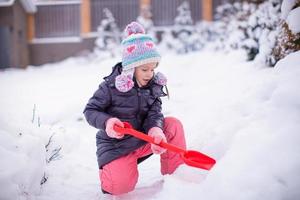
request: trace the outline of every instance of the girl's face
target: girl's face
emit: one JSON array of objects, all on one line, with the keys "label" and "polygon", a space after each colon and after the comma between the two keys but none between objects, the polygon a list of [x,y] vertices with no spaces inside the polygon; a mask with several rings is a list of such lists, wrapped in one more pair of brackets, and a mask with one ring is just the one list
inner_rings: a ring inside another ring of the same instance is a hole
[{"label": "girl's face", "polygon": [[154,70],[157,66],[157,63],[148,63],[146,64],[145,64],[135,68],[135,72],[134,74],[137,81],[137,83],[139,87],[146,86],[151,79],[153,78],[154,74]]}]

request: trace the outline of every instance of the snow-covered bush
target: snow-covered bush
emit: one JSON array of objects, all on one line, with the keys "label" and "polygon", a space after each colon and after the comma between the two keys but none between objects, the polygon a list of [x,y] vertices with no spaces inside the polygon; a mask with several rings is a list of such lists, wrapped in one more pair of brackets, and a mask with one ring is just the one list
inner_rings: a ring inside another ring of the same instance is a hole
[{"label": "snow-covered bush", "polygon": [[218,38],[220,38],[218,34],[218,31],[220,27],[217,26],[221,24],[219,23],[205,21],[201,21],[203,22],[198,22],[195,27],[196,31],[196,34],[193,34],[198,38],[194,40],[196,45],[196,50],[200,50],[206,46],[209,46],[213,41],[214,43],[214,47],[212,48],[216,48],[216,46],[222,46],[220,45],[216,45],[216,42]]},{"label": "snow-covered bush", "polygon": [[254,4],[250,4],[246,2],[240,3],[242,2],[237,2],[233,4],[227,3],[218,7],[217,9],[216,16],[215,15],[216,20],[213,25],[215,32],[217,36],[215,43],[215,49],[229,51],[233,49],[237,49],[242,47],[242,41],[246,39],[246,35],[247,21],[252,10],[254,10]]},{"label": "snow-covered bush", "polygon": [[[160,37],[160,40],[156,39],[159,41],[158,46],[159,51],[162,52],[169,52],[167,53],[175,52],[175,47],[177,43],[177,41],[174,36],[173,34],[172,27],[167,27],[158,33],[158,31],[157,30],[156,36]],[[158,36],[159,33],[160,36]]]},{"label": "snow-covered bush", "polygon": [[260,1],[238,2],[231,4],[227,3],[217,8],[216,21],[214,22],[215,34],[217,38],[215,42],[215,49],[221,49],[229,52],[232,49],[243,49],[247,54],[247,60],[253,60],[260,61],[272,66],[276,63],[273,53],[279,33],[280,13],[280,0],[271,0],[269,1]]},{"label": "snow-covered bush", "polygon": [[177,8],[178,15],[175,17],[174,21],[174,25],[168,29],[165,29],[163,34],[162,35],[160,46],[161,49],[166,49],[171,50],[177,53],[187,53],[192,51],[199,50],[202,46],[200,42],[199,35],[194,25],[194,23],[191,16],[191,12],[189,3],[187,1],[183,1],[181,5]]},{"label": "snow-covered bush", "polygon": [[[266,1],[258,5],[254,12],[252,12],[249,18],[246,31],[247,39],[243,42],[248,42],[253,43],[257,46],[257,50],[253,52],[248,52],[248,57],[250,61],[254,59],[261,62],[265,63],[270,66],[274,66],[276,62],[275,63],[273,58],[272,51],[275,47],[276,41],[279,33],[278,30],[280,19],[280,0],[272,0],[270,1]],[[244,44],[243,48],[249,49],[248,45]]]},{"label": "snow-covered bush", "polygon": [[300,50],[300,0],[284,0],[281,6],[281,18],[282,20],[280,26],[280,31],[276,45],[277,46],[273,49],[273,53],[275,61],[277,61],[283,58],[289,54],[296,51]]},{"label": "snow-covered bush", "polygon": [[98,58],[114,57],[120,53],[119,44],[120,46],[121,37],[121,33],[115,21],[115,19],[112,13],[108,8],[104,8],[103,10],[104,14],[104,18],[101,22],[97,30],[98,34],[98,37],[95,42],[95,47],[94,51]]},{"label": "snow-covered bush", "polygon": [[153,32],[154,25],[152,19],[152,14],[150,5],[143,5],[140,11],[140,14],[137,18],[137,22],[141,24],[144,28],[146,33],[148,34],[152,34]]},{"label": "snow-covered bush", "polygon": [[147,35],[151,36],[155,42],[156,44],[157,42],[157,37],[154,25],[152,18],[151,6],[149,5],[143,5],[140,10],[140,15],[138,16],[136,21],[141,24],[144,28],[145,31]]}]

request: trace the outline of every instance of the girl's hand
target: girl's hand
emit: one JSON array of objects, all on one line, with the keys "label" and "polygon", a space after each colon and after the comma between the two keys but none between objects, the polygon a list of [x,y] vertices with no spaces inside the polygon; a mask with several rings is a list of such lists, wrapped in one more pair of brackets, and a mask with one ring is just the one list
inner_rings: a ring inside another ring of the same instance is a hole
[{"label": "girl's hand", "polygon": [[124,124],[117,118],[109,118],[106,122],[106,128],[105,130],[108,136],[112,138],[115,138],[120,139],[124,137],[124,134],[116,132],[113,128],[115,124],[116,125],[117,125],[121,127],[124,127]]},{"label": "girl's hand", "polygon": [[[166,142],[167,141],[165,136],[163,132],[160,128],[156,127],[153,127],[149,130],[148,135],[154,138],[154,143],[158,144],[162,142],[162,141]],[[157,145],[153,144],[151,144],[151,148],[153,153],[156,154],[161,154],[165,152],[167,150]]]}]

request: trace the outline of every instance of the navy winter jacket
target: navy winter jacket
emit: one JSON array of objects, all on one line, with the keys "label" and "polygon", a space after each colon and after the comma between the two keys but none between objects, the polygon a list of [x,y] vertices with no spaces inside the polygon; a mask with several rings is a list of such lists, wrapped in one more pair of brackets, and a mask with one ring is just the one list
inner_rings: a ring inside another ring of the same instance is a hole
[{"label": "navy winter jacket", "polygon": [[134,78],[135,86],[129,91],[124,93],[119,91],[115,88],[115,77],[121,73],[122,69],[121,63],[118,63],[113,69],[112,73],[108,76],[104,78],[104,80],[94,94],[89,100],[84,110],[85,117],[88,123],[99,130],[96,136],[97,153],[97,157],[99,168],[113,160],[114,160],[135,150],[145,144],[145,142],[129,135],[126,135],[121,139],[110,138],[105,131],[105,123],[109,118],[114,117],[118,118],[122,121],[127,121],[137,130],[147,133],[150,128],[155,127],[163,128],[163,122],[164,118],[161,112],[161,97],[166,95],[163,91],[163,86],[159,85],[155,83],[156,75],[145,87],[138,87],[135,79]]}]

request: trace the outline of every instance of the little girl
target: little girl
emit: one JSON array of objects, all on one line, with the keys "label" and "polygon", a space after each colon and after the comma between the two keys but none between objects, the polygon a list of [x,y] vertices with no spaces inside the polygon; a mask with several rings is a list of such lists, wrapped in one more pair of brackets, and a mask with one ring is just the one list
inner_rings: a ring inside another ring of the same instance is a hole
[{"label": "little girl", "polygon": [[99,130],[96,136],[97,156],[102,192],[117,195],[129,192],[134,189],[138,179],[138,164],[153,154],[160,154],[161,160],[161,172],[163,175],[168,174],[172,174],[183,161],[178,154],[167,151],[159,146],[145,142],[129,135],[123,135],[113,130],[114,125],[123,126],[123,122],[128,122],[137,130],[145,133],[153,137],[156,144],[158,144],[163,141],[173,144],[185,149],[186,146],[183,127],[179,120],[172,117],[164,117],[161,111],[162,100],[159,98],[167,95],[163,92],[163,88],[166,84],[166,78],[160,73],[154,72],[160,61],[161,56],[157,51],[152,38],[146,34],[142,26],[136,22],[131,22],[125,29],[127,36],[122,42],[123,51],[122,62],[118,63],[114,66],[110,75],[104,78],[98,89],[90,99],[85,107],[84,114],[89,124]]}]

